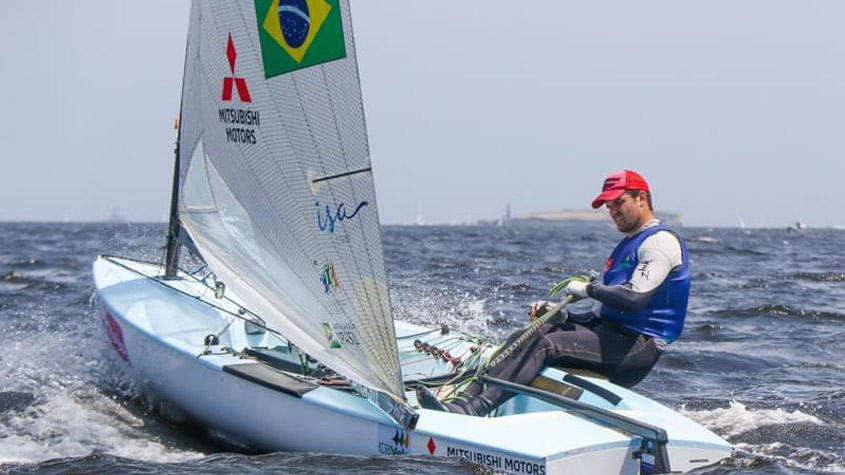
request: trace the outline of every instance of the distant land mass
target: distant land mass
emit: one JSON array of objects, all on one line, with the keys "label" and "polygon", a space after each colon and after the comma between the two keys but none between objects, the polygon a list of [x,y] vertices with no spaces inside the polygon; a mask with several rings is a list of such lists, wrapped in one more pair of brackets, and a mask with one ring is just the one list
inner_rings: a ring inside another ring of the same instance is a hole
[{"label": "distant land mass", "polygon": [[[476,224],[485,225],[493,225],[506,222],[521,223],[538,223],[550,221],[571,221],[604,222],[611,223],[606,210],[602,209],[585,209],[581,210],[563,210],[543,212],[530,213],[502,220],[480,221]],[[672,226],[682,226],[681,214],[666,212],[656,212],[656,217],[660,219],[664,224]]]},{"label": "distant land mass", "polygon": [[127,220],[117,207],[114,207],[111,213],[105,220],[105,222],[112,223],[126,223]]}]

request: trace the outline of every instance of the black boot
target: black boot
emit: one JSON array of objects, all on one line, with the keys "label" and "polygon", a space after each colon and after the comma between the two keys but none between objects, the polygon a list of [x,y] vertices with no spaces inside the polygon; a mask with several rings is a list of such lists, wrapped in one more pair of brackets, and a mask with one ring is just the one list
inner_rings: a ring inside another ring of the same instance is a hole
[{"label": "black boot", "polygon": [[442,402],[438,399],[426,389],[419,387],[416,391],[417,398],[422,408],[458,414],[462,414],[476,416],[482,416],[490,412],[490,402],[481,397],[471,397],[468,401],[459,399],[448,402]]},{"label": "black boot", "polygon": [[448,407],[438,400],[437,397],[432,394],[425,388],[417,388],[415,392],[419,403],[422,408],[446,412],[450,412]]},{"label": "black boot", "polygon": [[479,398],[472,398],[468,401],[459,399],[445,403],[444,404],[447,408],[450,413],[470,415],[475,416],[482,415],[484,414],[479,414],[475,407],[473,406],[472,402]]}]

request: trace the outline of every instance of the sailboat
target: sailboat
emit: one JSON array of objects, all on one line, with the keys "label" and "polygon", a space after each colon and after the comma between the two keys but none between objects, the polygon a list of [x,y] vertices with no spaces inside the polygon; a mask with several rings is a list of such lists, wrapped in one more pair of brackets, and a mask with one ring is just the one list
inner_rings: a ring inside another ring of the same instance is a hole
[{"label": "sailboat", "polygon": [[593,473],[656,473],[691,470],[731,456],[731,446],[712,432],[664,406],[599,378],[580,376],[559,368],[546,368],[530,387],[490,379],[487,383],[504,385],[516,395],[488,417],[472,417],[419,408],[415,387],[444,388],[481,367],[495,349],[492,344],[447,328],[426,328],[392,318],[348,0],[195,0],[191,6],[166,252],[159,263],[102,255],[93,264],[99,312],[116,355],[124,360],[140,385],[173,411],[227,437],[257,449],[355,454],[414,454],[462,458],[503,472],[522,474]]},{"label": "sailboat", "polygon": [[793,226],[787,227],[787,232],[794,233],[804,233],[808,231],[808,225],[799,218]]}]

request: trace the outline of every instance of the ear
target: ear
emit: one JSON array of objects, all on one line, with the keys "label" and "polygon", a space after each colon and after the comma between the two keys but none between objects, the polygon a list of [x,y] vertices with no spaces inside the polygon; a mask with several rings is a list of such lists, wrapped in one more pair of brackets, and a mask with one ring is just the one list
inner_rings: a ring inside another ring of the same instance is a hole
[{"label": "ear", "polygon": [[637,194],[636,199],[638,206],[648,208],[648,203],[645,192],[641,192]]}]

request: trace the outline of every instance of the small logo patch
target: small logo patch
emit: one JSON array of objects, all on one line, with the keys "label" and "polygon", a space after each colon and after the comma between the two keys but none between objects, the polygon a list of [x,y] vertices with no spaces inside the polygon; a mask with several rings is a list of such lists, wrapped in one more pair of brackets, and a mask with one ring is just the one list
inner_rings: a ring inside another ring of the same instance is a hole
[{"label": "small logo patch", "polygon": [[331,323],[322,323],[322,327],[323,327],[326,338],[329,344],[329,348],[334,349],[341,349],[342,347],[340,341],[336,338],[334,330]]},{"label": "small logo patch", "polygon": [[411,454],[410,441],[410,433],[404,429],[381,425],[379,425],[378,438],[378,448],[380,453],[387,455],[400,455]]},{"label": "small logo patch", "polygon": [[333,263],[326,263],[324,266],[323,271],[321,275],[321,282],[323,283],[326,295],[340,288],[340,283],[336,274],[335,269]]}]

